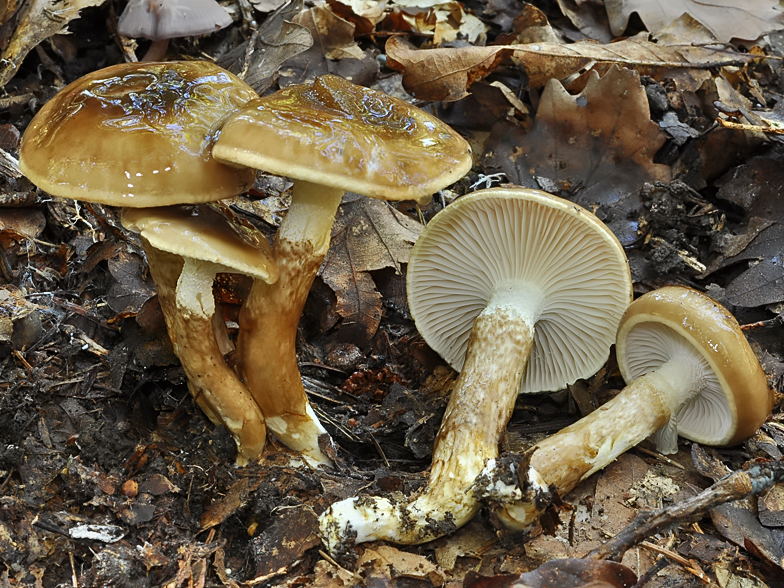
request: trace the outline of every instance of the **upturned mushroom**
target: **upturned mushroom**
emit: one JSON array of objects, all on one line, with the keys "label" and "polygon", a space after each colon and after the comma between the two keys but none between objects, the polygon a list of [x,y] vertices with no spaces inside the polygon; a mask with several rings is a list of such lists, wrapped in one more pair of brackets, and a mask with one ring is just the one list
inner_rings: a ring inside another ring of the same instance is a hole
[{"label": "upturned mushroom", "polygon": [[161,61],[165,56],[170,39],[180,37],[205,35],[223,29],[232,23],[232,18],[222,6],[213,0],[129,0],[118,21],[118,33],[124,37],[149,39],[153,41],[141,61]]},{"label": "upturned mushroom", "polygon": [[217,273],[236,273],[250,276],[270,283],[278,279],[278,271],[272,260],[272,253],[266,238],[252,226],[241,226],[238,219],[229,219],[209,205],[122,209],[122,223],[126,228],[140,234],[174,350],[181,362],[192,396],[214,423],[224,425],[235,440],[238,450],[236,463],[241,466],[261,456],[266,440],[266,429],[261,411],[233,369],[225,363],[220,343],[225,340],[225,324],[215,305],[213,285]]},{"label": "upturned mushroom", "polygon": [[520,500],[528,475],[563,494],[572,489],[578,482],[605,467],[621,454],[650,436],[661,453],[677,453],[677,434],[702,444],[724,446],[736,444],[750,436],[763,424],[772,409],[773,397],[764,373],[736,320],[727,310],[707,296],[690,288],[670,286],[645,294],[629,306],[621,321],[617,335],[616,352],[621,373],[628,384],[616,397],[579,421],[537,444],[528,462],[528,470],[515,472],[522,482],[513,484],[502,483],[492,461],[476,485],[482,497],[499,506],[496,511],[503,522],[512,529],[525,530],[535,523],[540,513],[527,499]]},{"label": "upturned mushroom", "polygon": [[[125,207],[143,207],[208,202],[237,195],[254,183],[254,170],[236,168],[216,161],[211,156],[212,144],[225,118],[257,95],[249,86],[228,72],[210,63],[193,61],[161,64],[140,63],[116,65],[87,75],[69,85],[41,108],[25,131],[20,149],[20,170],[38,187],[55,196]],[[238,460],[257,457],[263,445],[265,427],[262,416],[244,386],[227,378],[225,390],[214,387],[221,378],[215,374],[204,376],[205,361],[193,353],[180,355],[186,373],[210,378],[210,402],[204,392],[204,380],[191,382],[200,403],[214,419],[224,410],[217,406],[246,406],[248,411],[239,426],[236,412],[225,421],[233,435],[241,435]],[[177,264],[152,249],[147,249],[148,260],[153,266],[160,258],[166,265],[165,269],[152,268],[165,299],[168,286],[180,276]],[[178,305],[165,303],[170,326],[191,322],[192,315],[175,318],[171,316]],[[273,265],[261,251],[266,279],[275,280]],[[213,368],[224,375],[229,373],[222,359],[215,356]],[[194,275],[186,263],[182,281]],[[171,331],[172,340],[182,342],[182,334]],[[209,305],[211,293],[202,295],[201,303]],[[209,278],[203,277],[198,282],[203,291]],[[181,352],[189,345],[177,345]],[[211,345],[215,341],[204,341],[203,346]],[[181,297],[187,292],[180,287]]]},{"label": "upturned mushroom", "polygon": [[417,241],[410,257],[407,280],[410,310],[425,341],[459,372],[436,440],[427,488],[410,501],[361,496],[333,504],[320,518],[321,537],[331,552],[339,554],[355,543],[379,539],[408,544],[430,541],[468,522],[480,505],[470,489],[487,461],[498,455],[498,441],[511,415],[519,393],[557,390],[596,372],[606,361],[621,316],[631,300],[631,278],[624,250],[611,231],[589,212],[567,201],[539,191],[517,188],[481,190],[458,200],[435,216]]},{"label": "upturned mushroom", "polygon": [[225,124],[212,152],[218,160],[288,177],[294,182],[291,206],[276,235],[273,252],[281,277],[273,286],[256,279],[240,316],[240,333],[237,346],[238,370],[264,413],[269,427],[283,443],[317,463],[330,462],[318,443],[329,439],[311,408],[301,382],[295,347],[298,322],[312,282],[328,250],[332,222],[345,190],[388,200],[422,199],[458,180],[471,168],[472,160],[468,143],[439,120],[402,101],[327,74],[309,84],[293,86],[248,104]]}]

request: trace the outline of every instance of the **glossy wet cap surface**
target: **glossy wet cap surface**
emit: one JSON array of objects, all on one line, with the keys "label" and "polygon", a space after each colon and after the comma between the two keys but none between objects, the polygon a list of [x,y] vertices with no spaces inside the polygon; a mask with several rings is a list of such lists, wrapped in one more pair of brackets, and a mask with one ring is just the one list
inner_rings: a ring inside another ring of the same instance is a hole
[{"label": "glossy wet cap surface", "polygon": [[220,127],[229,115],[257,96],[251,88],[230,73],[209,62],[182,62],[120,64],[87,75],[69,85],[43,106],[24,133],[20,150],[20,169],[35,184],[52,195],[124,206],[140,207],[212,201],[242,193],[254,180],[254,171],[227,166],[212,159],[211,149]]},{"label": "glossy wet cap surface", "polygon": [[351,191],[370,196],[397,200],[423,197],[446,187],[467,173],[472,163],[470,147],[463,138],[438,119],[403,101],[327,74],[308,84],[293,86],[252,102],[226,122],[213,154],[219,159],[253,167],[271,173]]}]

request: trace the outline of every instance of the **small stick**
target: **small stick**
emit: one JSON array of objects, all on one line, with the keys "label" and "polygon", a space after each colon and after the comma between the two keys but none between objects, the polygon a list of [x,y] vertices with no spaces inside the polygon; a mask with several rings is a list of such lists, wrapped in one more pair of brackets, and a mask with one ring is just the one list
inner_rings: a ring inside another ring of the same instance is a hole
[{"label": "small stick", "polygon": [[784,481],[784,460],[775,462],[751,465],[748,469],[734,472],[719,480],[698,494],[682,502],[663,509],[640,512],[630,524],[612,539],[587,554],[585,558],[619,561],[624,553],[633,546],[640,543],[647,537],[673,524],[696,517],[721,504],[761,493],[779,482]]},{"label": "small stick", "polygon": [[646,541],[642,541],[640,545],[650,550],[660,554],[680,564],[685,569],[697,577],[706,584],[708,580],[704,571],[694,562],[685,558],[679,554],[669,549],[661,547],[653,543]]}]

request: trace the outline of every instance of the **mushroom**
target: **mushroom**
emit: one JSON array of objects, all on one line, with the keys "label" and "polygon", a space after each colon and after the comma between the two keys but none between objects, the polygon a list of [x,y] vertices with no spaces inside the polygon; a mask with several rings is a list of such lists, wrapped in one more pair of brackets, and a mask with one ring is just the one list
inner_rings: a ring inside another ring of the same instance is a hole
[{"label": "mushroom", "polygon": [[122,209],[122,223],[126,228],[140,234],[172,343],[185,372],[191,394],[215,424],[223,424],[235,440],[238,449],[237,464],[242,465],[260,457],[266,441],[266,429],[261,411],[233,369],[225,363],[220,344],[222,333],[214,333],[214,327],[221,328],[222,317],[217,313],[213,293],[213,283],[217,273],[240,273],[271,283],[278,279],[278,271],[272,260],[272,253],[266,238],[254,228],[247,226],[241,230],[236,219],[230,220],[210,205]]},{"label": "mushroom", "polygon": [[[577,422],[537,444],[529,460],[529,473],[562,494],[572,489],[578,482],[603,468],[624,452],[650,436],[661,453],[677,453],[677,434],[703,444],[724,446],[736,444],[753,434],[767,418],[773,406],[773,396],[761,366],[734,317],[724,308],[707,296],[690,288],[670,286],[645,294],[630,305],[620,323],[616,343],[616,352],[621,373],[628,384],[616,397]],[[490,463],[478,486],[480,495],[500,505],[497,511],[505,525],[517,530],[528,529],[541,513],[526,499],[520,500],[520,484],[504,485],[492,471],[494,464]],[[518,471],[522,478],[525,487],[526,472]]]},{"label": "mushroom", "polygon": [[141,61],[159,61],[164,58],[170,38],[205,35],[222,29],[232,23],[232,18],[222,6],[213,0],[129,0],[118,22],[118,33],[127,38],[148,38],[153,42]]},{"label": "mushroom", "polygon": [[253,89],[229,72],[208,61],[118,64],[86,75],[67,86],[41,108],[25,131],[20,148],[20,170],[38,187],[55,196],[127,207],[145,207],[208,202],[241,194],[255,181],[255,171],[226,165],[211,157],[210,150],[222,124],[229,115],[257,96]]},{"label": "mushroom", "polygon": [[469,170],[473,159],[467,142],[437,119],[404,102],[327,74],[309,84],[293,86],[252,102],[227,121],[212,152],[218,160],[290,177],[294,182],[291,206],[277,233],[272,250],[281,275],[273,286],[256,279],[240,315],[240,332],[237,345],[238,370],[265,415],[267,425],[283,443],[317,463],[330,463],[319,445],[319,438],[326,433],[310,406],[300,379],[295,348],[297,325],[311,285],[328,249],[331,227],[344,191],[348,190],[376,198],[392,200],[421,199],[456,181]]},{"label": "mushroom", "polygon": [[512,413],[518,393],[558,390],[595,372],[605,363],[621,316],[631,300],[631,278],[623,248],[610,230],[591,214],[575,204],[540,191],[518,188],[481,190],[460,199],[436,215],[419,238],[410,256],[407,280],[409,306],[424,340],[461,373],[455,384],[436,440],[427,488],[410,502],[378,497],[355,497],[333,504],[320,518],[321,536],[330,551],[338,555],[354,543],[379,539],[408,544],[430,541],[466,523],[480,506],[470,489],[486,462],[498,455],[498,442]]},{"label": "mushroom", "polygon": [[[215,137],[225,117],[258,95],[248,86],[228,72],[208,62],[192,61],[161,64],[139,63],[116,65],[87,75],[69,85],[43,106],[30,123],[23,137],[20,149],[20,170],[38,187],[56,196],[127,207],[144,207],[213,201],[242,193],[256,179],[253,170],[241,169],[215,161],[210,152]],[[225,389],[210,388],[209,397],[223,398],[218,404],[250,407],[242,426],[226,422],[233,434],[243,431],[238,461],[258,456],[264,439],[264,423],[260,411],[252,408],[254,402],[240,383],[228,378]],[[224,410],[209,401],[203,389],[205,378],[214,384],[221,377],[201,374],[205,358],[183,353],[180,358],[188,375],[199,374],[202,379],[191,383],[199,402],[214,419]],[[165,298],[167,289],[180,274],[179,261],[148,248],[148,260],[152,266],[159,260],[166,264],[163,269],[152,268]],[[192,322],[193,315],[171,318],[177,303],[164,303],[170,325]],[[228,369],[221,356],[215,356],[213,368],[225,376]],[[274,279],[271,262],[261,253],[267,279]],[[190,262],[185,265],[182,281],[192,275]],[[202,276],[199,286],[204,293],[209,278]],[[181,334],[170,330],[173,341],[183,341]],[[202,294],[201,305],[209,305],[210,294]],[[243,394],[243,399],[228,399],[235,394]],[[191,343],[177,346],[181,350],[190,348]],[[211,346],[214,341],[203,341],[202,345]],[[184,308],[196,308],[194,303]]]}]

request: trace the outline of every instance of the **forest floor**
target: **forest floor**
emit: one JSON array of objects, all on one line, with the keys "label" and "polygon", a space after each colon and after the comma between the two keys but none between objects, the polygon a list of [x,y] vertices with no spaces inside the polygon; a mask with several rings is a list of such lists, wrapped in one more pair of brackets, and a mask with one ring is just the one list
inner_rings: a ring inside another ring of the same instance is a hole
[{"label": "forest floor", "polygon": [[[694,15],[669,25],[605,11],[601,3],[542,2],[538,9],[509,1],[296,3],[271,15],[275,2],[231,4],[235,24],[208,37],[172,41],[167,58],[210,59],[239,72],[262,94],[330,72],[402,98],[432,111],[469,139],[476,163],[469,175],[422,207],[389,205],[348,194],[340,208],[325,269],[314,285],[298,333],[299,362],[309,400],[339,448],[335,468],[311,469],[272,437],[263,461],[236,468],[234,442],[225,430],[212,424],[194,403],[172,350],[138,238],[121,228],[116,210],[55,198],[37,189],[14,168],[21,135],[40,106],[70,82],[87,73],[129,59],[135,45],[116,36],[118,4],[81,1],[21,8],[2,17],[4,96],[0,97],[0,561],[0,588],[30,586],[198,586],[510,586],[516,581],[535,586],[631,585],[594,572],[562,578],[521,576],[548,562],[581,557],[621,531],[642,510],[676,505],[712,484],[704,459],[736,471],[752,460],[779,460],[784,452],[784,416],[779,405],[757,435],[741,446],[708,451],[682,439],[679,453],[665,458],[644,443],[569,493],[558,530],[521,539],[500,530],[485,510],[455,533],[420,546],[361,545],[352,561],[335,562],[322,548],[315,519],[333,502],[359,493],[411,495],[425,485],[432,447],[455,374],[418,334],[404,296],[407,255],[424,222],[461,195],[479,188],[511,183],[555,192],[593,210],[617,234],[629,256],[636,295],[669,284],[684,284],[706,292],[737,316],[780,400],[784,384],[784,157],[778,123],[784,113],[784,22],[779,13]],[[648,586],[784,587],[784,485],[712,510],[652,536],[627,552],[621,563]],[[597,375],[558,393],[520,397],[500,449],[522,451],[607,401],[625,385],[612,358]],[[260,174],[253,190],[235,202],[270,238],[285,211],[290,182]],[[229,326],[234,328],[249,282],[223,276],[215,290]],[[247,38],[275,54],[260,62],[243,49]],[[736,30],[756,40],[757,44],[735,40]],[[643,32],[646,25],[658,33],[656,43]],[[52,24],[53,9],[63,10],[58,26]]]}]

